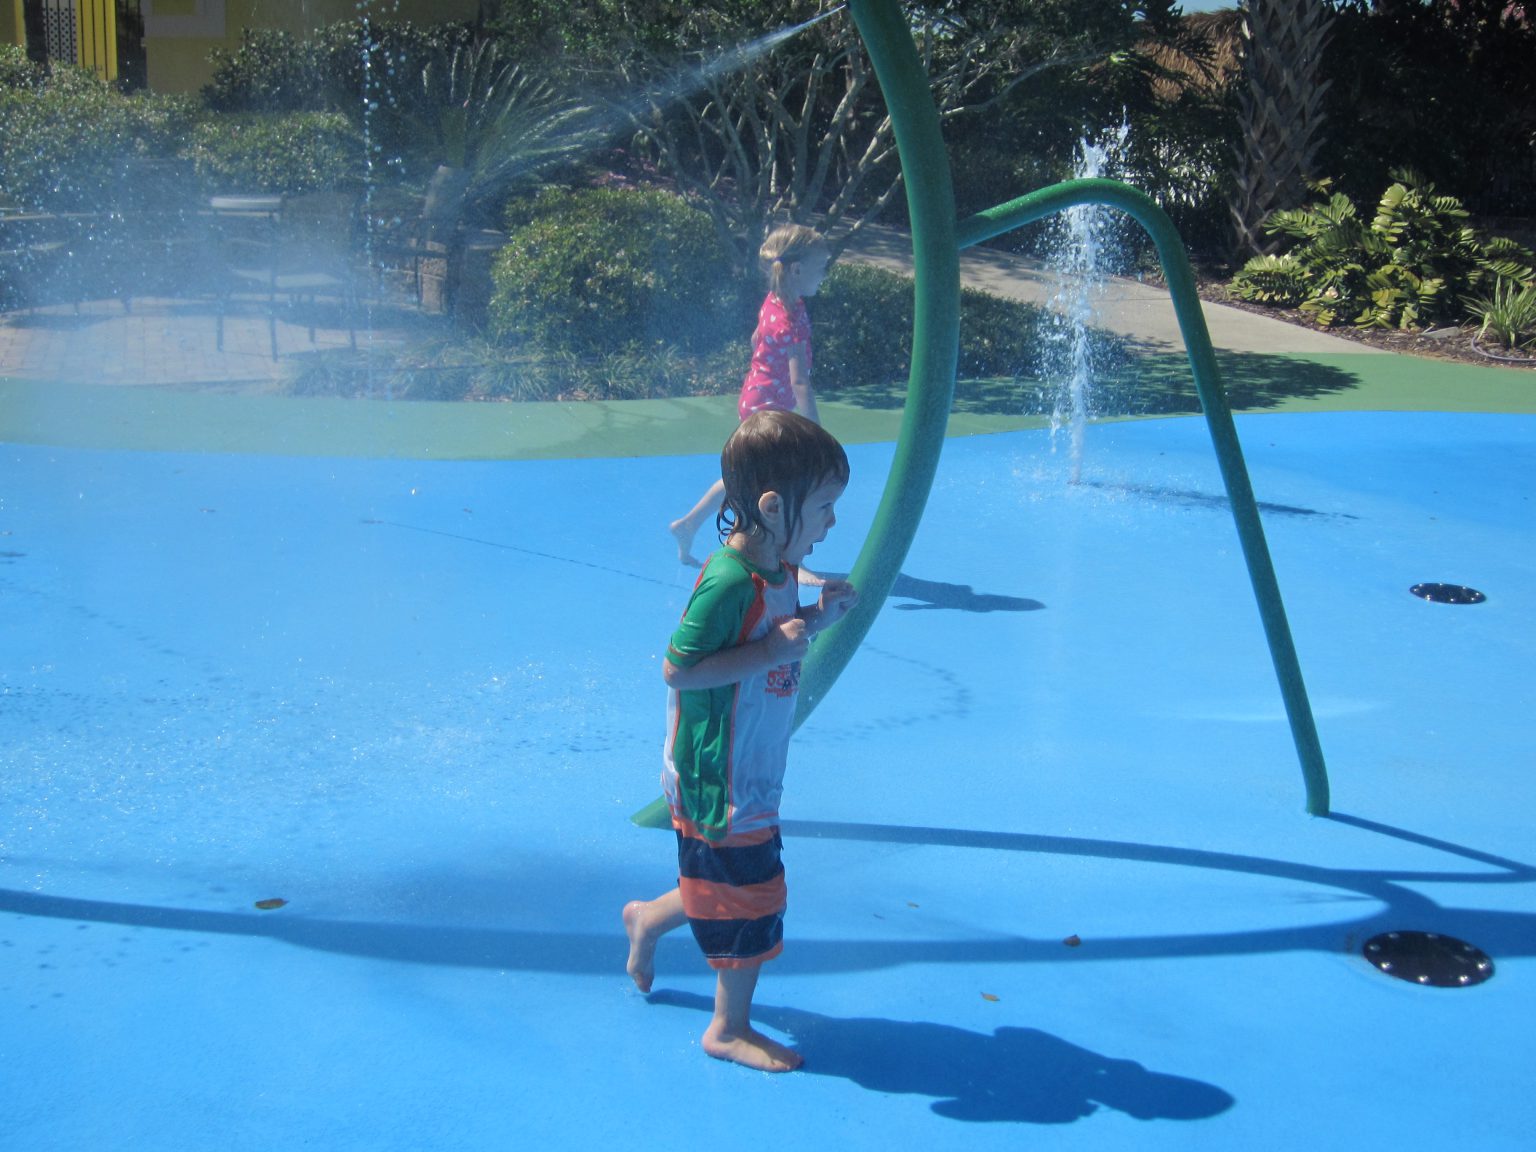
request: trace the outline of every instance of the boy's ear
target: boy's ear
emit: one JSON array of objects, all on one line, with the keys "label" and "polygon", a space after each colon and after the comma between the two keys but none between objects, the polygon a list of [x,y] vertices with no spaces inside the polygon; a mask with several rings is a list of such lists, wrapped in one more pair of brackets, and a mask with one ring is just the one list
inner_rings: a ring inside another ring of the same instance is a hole
[{"label": "boy's ear", "polygon": [[782,533],[782,524],[783,506],[781,497],[776,491],[768,490],[761,495],[758,502],[758,511],[764,523],[778,535]]}]

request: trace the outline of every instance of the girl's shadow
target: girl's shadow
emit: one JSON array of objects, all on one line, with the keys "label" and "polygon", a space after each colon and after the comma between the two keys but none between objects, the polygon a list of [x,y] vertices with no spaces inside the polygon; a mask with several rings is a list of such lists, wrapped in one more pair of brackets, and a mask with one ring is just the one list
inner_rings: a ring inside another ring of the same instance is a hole
[{"label": "girl's shadow", "polygon": [[[1146,1069],[1133,1061],[1108,1058],[1035,1029],[1000,1027],[990,1036],[942,1024],[866,1018],[835,1018],[803,1010],[759,1005],[753,1008],[754,1021],[792,1037],[809,1073],[843,1077],[873,1091],[933,1096],[932,1111],[955,1120],[1049,1124],[1074,1122],[1106,1106],[1137,1119],[1199,1120],[1213,1117],[1233,1106],[1234,1097],[1212,1084]],[[712,1011],[712,1001],[697,994],[663,990],[650,994],[650,1003]]]}]

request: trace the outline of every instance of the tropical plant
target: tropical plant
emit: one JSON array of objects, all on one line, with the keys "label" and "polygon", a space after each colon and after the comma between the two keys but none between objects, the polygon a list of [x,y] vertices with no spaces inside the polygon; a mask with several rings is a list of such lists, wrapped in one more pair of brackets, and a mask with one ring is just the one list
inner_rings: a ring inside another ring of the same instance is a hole
[{"label": "tropical plant", "polygon": [[1273,212],[1264,225],[1267,233],[1288,238],[1292,246],[1281,255],[1254,258],[1234,277],[1233,290],[1242,299],[1299,308],[1325,327],[1344,321],[1358,326],[1411,328],[1459,323],[1466,316],[1465,297],[1491,291],[1498,280],[1530,281],[1536,257],[1507,238],[1486,238],[1467,223],[1468,214],[1457,198],[1435,194],[1434,187],[1412,172],[1400,171],[1382,196],[1373,219],[1364,221],[1353,202],[1325,180],[1314,186],[1324,199],[1309,207]]},{"label": "tropical plant", "polygon": [[1490,335],[1505,349],[1514,350],[1523,346],[1536,345],[1536,281],[1522,284],[1510,279],[1500,278],[1489,296],[1466,298],[1465,303],[1473,318],[1479,322],[1478,340],[1482,341]]},{"label": "tropical plant", "polygon": [[498,41],[481,40],[457,47],[430,60],[420,71],[421,102],[416,146],[438,164],[463,171],[465,200],[468,211],[490,221],[513,189],[536,180],[556,166],[574,159],[591,149],[605,134],[591,107],[560,95],[552,85],[529,74]]}]

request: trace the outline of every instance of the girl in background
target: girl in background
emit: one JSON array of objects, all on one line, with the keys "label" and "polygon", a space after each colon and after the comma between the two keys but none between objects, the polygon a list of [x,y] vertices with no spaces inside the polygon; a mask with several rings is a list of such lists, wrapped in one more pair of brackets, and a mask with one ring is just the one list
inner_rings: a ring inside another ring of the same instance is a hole
[{"label": "girl in background", "polygon": [[[760,264],[768,281],[768,291],[762,303],[753,337],[751,365],[743,383],[738,403],[738,417],[743,420],[754,412],[764,410],[794,411],[819,424],[819,414],[811,381],[811,328],[804,301],[815,294],[826,277],[831,251],[818,231],[800,224],[787,224],[772,230],[759,251]],[[671,523],[670,530],[677,543],[679,562],[696,568],[700,563],[692,554],[693,541],[701,525],[712,515],[720,515],[724,486],[717,480],[687,515]]]}]

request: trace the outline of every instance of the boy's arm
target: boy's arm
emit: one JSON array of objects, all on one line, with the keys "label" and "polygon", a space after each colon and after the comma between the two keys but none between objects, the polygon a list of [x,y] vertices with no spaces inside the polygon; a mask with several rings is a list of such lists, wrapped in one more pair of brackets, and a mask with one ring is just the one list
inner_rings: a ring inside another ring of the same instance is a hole
[{"label": "boy's arm", "polygon": [[840,579],[828,579],[823,582],[817,604],[801,607],[798,616],[807,626],[807,635],[813,635],[837,622],[858,603],[858,592],[850,582]]},{"label": "boy's arm", "polygon": [[807,652],[809,632],[805,619],[797,617],[785,621],[772,629],[760,640],[719,650],[690,665],[677,665],[669,658],[664,659],[663,676],[669,687],[680,690],[704,690],[736,683],[764,670],[801,659]]}]

